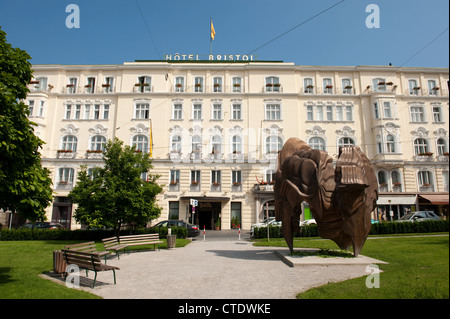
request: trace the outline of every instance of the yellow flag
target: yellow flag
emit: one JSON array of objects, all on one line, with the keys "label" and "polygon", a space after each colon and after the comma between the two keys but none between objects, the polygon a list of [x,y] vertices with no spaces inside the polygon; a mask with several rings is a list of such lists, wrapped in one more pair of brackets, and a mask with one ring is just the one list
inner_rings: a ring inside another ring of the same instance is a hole
[{"label": "yellow flag", "polygon": [[215,31],[212,20],[211,21],[211,39],[214,40],[215,38]]}]

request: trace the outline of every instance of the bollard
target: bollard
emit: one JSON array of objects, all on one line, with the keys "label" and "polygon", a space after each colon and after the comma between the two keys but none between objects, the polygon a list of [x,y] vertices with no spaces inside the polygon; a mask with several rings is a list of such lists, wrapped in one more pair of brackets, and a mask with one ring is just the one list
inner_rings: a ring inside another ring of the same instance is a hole
[{"label": "bollard", "polygon": [[241,240],[241,236],[240,233],[241,235],[241,230],[239,225],[239,241]]},{"label": "bollard", "polygon": [[204,226],[204,242],[205,240],[205,227],[207,226]]}]

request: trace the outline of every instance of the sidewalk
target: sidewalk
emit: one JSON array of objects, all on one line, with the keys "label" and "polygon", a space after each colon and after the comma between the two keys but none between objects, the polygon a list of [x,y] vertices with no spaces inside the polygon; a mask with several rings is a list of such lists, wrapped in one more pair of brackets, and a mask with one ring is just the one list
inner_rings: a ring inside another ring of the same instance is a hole
[{"label": "sidewalk", "polygon": [[366,275],[366,264],[350,265],[322,265],[290,267],[281,260],[280,254],[276,255],[273,251],[284,252],[288,248],[254,247],[248,240],[248,232],[241,234],[241,241],[236,238],[238,231],[206,231],[206,241],[203,240],[203,232],[190,244],[183,248],[138,252],[122,255],[118,261],[115,257],[107,262],[121,268],[116,272],[117,284],[113,284],[112,274],[108,272],[99,273],[97,280],[98,284],[94,289],[82,288],[107,299],[227,299],[293,299],[297,294],[310,288]]}]

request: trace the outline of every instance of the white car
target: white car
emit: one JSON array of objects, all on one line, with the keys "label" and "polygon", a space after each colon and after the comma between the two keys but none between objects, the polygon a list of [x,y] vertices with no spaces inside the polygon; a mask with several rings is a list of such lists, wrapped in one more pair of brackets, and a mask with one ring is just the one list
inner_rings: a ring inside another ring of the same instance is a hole
[{"label": "white car", "polygon": [[300,222],[300,226],[310,225],[313,224],[317,224],[315,220],[316,219],[310,219],[308,220],[302,221]]},{"label": "white car", "polygon": [[251,235],[255,234],[254,233],[254,229],[256,228],[263,227],[267,227],[267,225],[276,226],[280,226],[281,224],[281,222],[277,222],[275,219],[275,217],[268,217],[270,218],[266,219],[259,223],[253,224],[251,227]]}]

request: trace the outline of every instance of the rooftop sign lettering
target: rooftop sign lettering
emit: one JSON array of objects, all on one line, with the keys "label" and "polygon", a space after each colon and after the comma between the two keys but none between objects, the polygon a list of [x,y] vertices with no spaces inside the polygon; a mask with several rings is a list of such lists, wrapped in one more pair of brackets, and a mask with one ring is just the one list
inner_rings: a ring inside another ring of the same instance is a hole
[{"label": "rooftop sign lettering", "polygon": [[202,61],[206,60],[213,61],[256,61],[257,57],[254,55],[250,55],[228,54],[209,55],[189,54],[181,54],[177,53],[173,55],[165,54],[164,56],[164,60],[171,61]]}]

